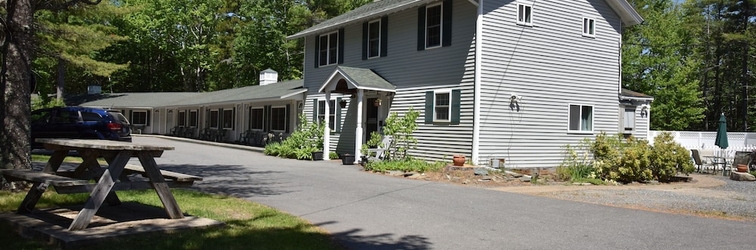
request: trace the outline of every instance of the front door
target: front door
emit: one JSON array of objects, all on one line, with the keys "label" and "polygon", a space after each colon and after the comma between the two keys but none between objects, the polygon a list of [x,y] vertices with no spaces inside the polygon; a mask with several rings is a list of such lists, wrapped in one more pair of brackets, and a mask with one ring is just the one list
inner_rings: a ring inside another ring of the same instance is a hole
[{"label": "front door", "polygon": [[378,119],[378,108],[374,104],[377,98],[368,98],[366,105],[366,123],[364,137],[364,142],[368,141],[372,132],[378,131],[379,126]]}]

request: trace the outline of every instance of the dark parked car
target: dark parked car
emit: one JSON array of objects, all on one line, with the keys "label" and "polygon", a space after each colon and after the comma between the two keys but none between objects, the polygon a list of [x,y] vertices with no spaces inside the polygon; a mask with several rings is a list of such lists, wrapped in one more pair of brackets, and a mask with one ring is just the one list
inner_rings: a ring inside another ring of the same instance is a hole
[{"label": "dark parked car", "polygon": [[118,111],[95,108],[79,107],[57,107],[55,108],[40,109],[32,112],[31,136],[33,148],[42,148],[41,144],[34,142],[38,138],[62,138],[85,139],[96,139],[125,141],[132,142],[130,125],[129,121]]}]

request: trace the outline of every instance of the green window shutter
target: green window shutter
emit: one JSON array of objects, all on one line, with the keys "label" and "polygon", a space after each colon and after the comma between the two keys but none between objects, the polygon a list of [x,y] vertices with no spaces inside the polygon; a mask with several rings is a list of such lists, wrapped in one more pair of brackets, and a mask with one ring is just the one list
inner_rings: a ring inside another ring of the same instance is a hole
[{"label": "green window shutter", "polygon": [[442,42],[443,47],[451,46],[452,38],[452,10],[453,0],[444,0],[442,8],[443,8],[443,19]]},{"label": "green window shutter", "polygon": [[232,130],[235,130],[236,120],[235,122],[236,118],[236,110],[235,106],[232,110]]},{"label": "green window shutter", "polygon": [[381,39],[381,44],[380,57],[386,57],[387,55],[387,51],[388,45],[387,47],[388,41],[387,43],[388,23],[388,18],[389,17],[385,16],[381,18],[381,33],[380,31]]},{"label": "green window shutter", "polygon": [[319,66],[319,58],[320,48],[319,44],[320,36],[315,36],[315,49],[313,50],[314,52],[314,68],[318,68]]},{"label": "green window shutter", "polygon": [[367,54],[368,52],[368,34],[369,24],[368,22],[364,22],[363,24],[362,45],[362,60],[367,60],[368,58]]},{"label": "green window shutter", "polygon": [[336,115],[335,113],[334,128],[335,132],[339,133],[340,131],[341,133],[341,116],[342,110],[339,103],[341,102],[342,98],[340,97],[339,96],[336,100],[335,105]]},{"label": "green window shutter", "polygon": [[338,32],[338,40],[339,38],[338,45],[338,64],[343,64],[344,62],[344,42],[345,38],[344,37],[345,35],[344,28],[340,28]]},{"label": "green window shutter", "polygon": [[263,128],[262,126],[263,131],[268,131],[268,129],[267,122],[270,120],[268,110],[268,106],[263,106],[263,118],[262,116],[263,122]]},{"label": "green window shutter", "polygon": [[422,6],[418,8],[418,29],[417,50],[421,51],[425,50],[425,29],[426,7]]},{"label": "green window shutter", "polygon": [[146,126],[150,126],[151,116],[151,112],[152,111],[148,110],[146,116]]},{"label": "green window shutter", "polygon": [[285,129],[285,133],[290,133],[290,115],[291,113],[290,108],[291,104],[287,104],[286,106],[285,115],[286,115],[285,120],[285,125],[286,123]]},{"label": "green window shutter", "polygon": [[457,89],[453,90],[452,89],[451,111],[452,115],[450,120],[452,125],[458,125],[460,124],[461,102],[461,90]]},{"label": "green window shutter", "polygon": [[434,110],[433,112],[434,100],[434,91],[428,91],[426,92],[425,115],[425,124],[432,124],[433,122]]},{"label": "green window shutter", "polygon": [[318,99],[313,99],[313,107],[312,118],[312,122],[317,122],[318,116]]}]

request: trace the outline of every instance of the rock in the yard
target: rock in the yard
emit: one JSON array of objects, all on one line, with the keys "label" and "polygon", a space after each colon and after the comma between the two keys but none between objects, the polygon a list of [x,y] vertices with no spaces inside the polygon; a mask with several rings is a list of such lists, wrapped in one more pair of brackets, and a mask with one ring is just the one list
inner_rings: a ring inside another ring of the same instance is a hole
[{"label": "rock in the yard", "polygon": [[752,175],[748,173],[732,172],[731,173],[730,178],[731,180],[740,181],[756,181],[756,176]]},{"label": "rock in the yard", "polygon": [[531,177],[529,176],[522,176],[524,177],[520,177],[519,180],[523,182],[531,182]]},{"label": "rock in the yard", "polygon": [[474,174],[476,175],[487,176],[489,173],[488,169],[484,168],[477,168],[474,170]]},{"label": "rock in the yard", "polygon": [[392,176],[403,176],[404,174],[404,172],[402,171],[389,171],[388,174]]}]

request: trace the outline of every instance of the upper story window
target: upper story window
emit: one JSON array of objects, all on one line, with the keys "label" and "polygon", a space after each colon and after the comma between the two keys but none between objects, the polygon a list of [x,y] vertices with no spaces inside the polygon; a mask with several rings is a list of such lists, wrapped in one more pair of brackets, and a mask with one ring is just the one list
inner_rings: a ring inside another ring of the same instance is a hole
[{"label": "upper story window", "polygon": [[374,58],[380,56],[381,42],[381,21],[377,20],[369,23],[368,26],[368,58]]},{"label": "upper story window", "polygon": [[337,62],[339,40],[338,39],[339,34],[336,32],[334,32],[326,35],[320,36],[319,41],[319,53],[320,57],[319,66],[324,66],[338,63]]},{"label": "upper story window", "polygon": [[321,66],[325,66],[339,64],[343,63],[344,53],[344,29],[342,28],[337,31],[321,35],[315,37],[315,42],[314,57],[315,61],[314,67],[317,68]]},{"label": "upper story window", "polygon": [[583,18],[583,23],[582,27],[583,27],[582,35],[584,36],[591,37],[595,37],[595,19],[586,17]]},{"label": "upper story window", "polygon": [[517,6],[517,24],[531,26],[533,25],[533,3],[518,3]]},{"label": "upper story window", "polygon": [[363,44],[362,59],[365,60],[373,58],[383,57],[387,56],[387,44],[388,22],[388,17],[383,16],[381,19],[363,23]]},{"label": "upper story window", "polygon": [[569,105],[569,131],[575,131],[577,132],[582,131],[589,132],[593,131],[593,107],[584,105]]},{"label": "upper story window", "polygon": [[418,7],[418,51],[433,48],[451,46],[452,38],[452,12],[453,0],[444,0],[443,2],[436,4]]},{"label": "upper story window", "polygon": [[426,8],[426,28],[425,26],[426,34],[426,41],[425,48],[432,48],[441,46],[442,32],[442,25],[443,15],[442,10],[443,4],[438,4]]}]

